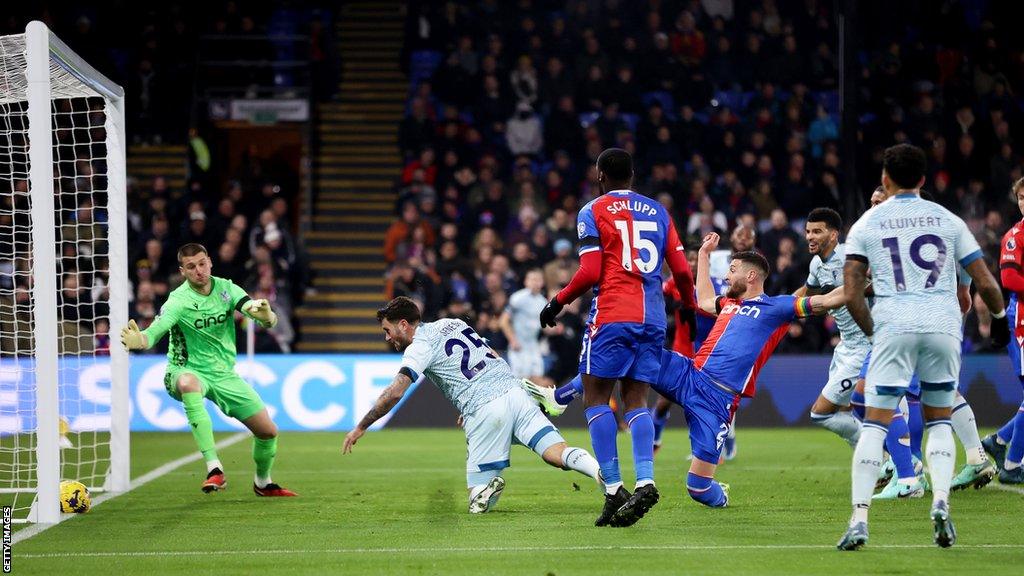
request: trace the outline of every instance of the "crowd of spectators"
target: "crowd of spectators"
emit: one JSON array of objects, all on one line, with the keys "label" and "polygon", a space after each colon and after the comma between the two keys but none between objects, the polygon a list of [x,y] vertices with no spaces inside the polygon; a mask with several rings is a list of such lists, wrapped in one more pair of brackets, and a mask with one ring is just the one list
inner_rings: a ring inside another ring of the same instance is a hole
[{"label": "crowd of spectators", "polygon": [[[773,264],[769,293],[791,292],[805,282],[809,260],[803,235],[804,218],[812,207],[827,206],[841,210],[848,227],[860,213],[845,213],[840,142],[838,36],[834,3],[823,0],[556,1],[483,1],[411,4],[406,28],[405,51],[412,86],[398,141],[406,163],[398,185],[399,200],[385,246],[389,295],[410,295],[423,304],[427,318],[466,315],[499,351],[506,344],[497,323],[510,293],[521,287],[525,270],[543,268],[548,293],[565,285],[576,267],[575,220],[578,209],[600,193],[594,165],[599,152],[614,145],[632,153],[636,166],[635,189],[658,199],[670,210],[687,246],[695,247],[701,235],[715,230],[727,238],[741,222],[756,232],[755,245]],[[858,132],[843,137],[856,140],[859,173],[854,175],[865,200],[879,181],[881,149],[899,142],[913,142],[929,152],[931,163],[926,188],[943,204],[964,217],[995,264],[1003,231],[1020,216],[1007,196],[1011,182],[1020,176],[1021,109],[1015,94],[1024,89],[1024,67],[1019,66],[1022,41],[1012,33],[1007,5],[966,0],[895,7],[880,1],[858,2],[856,61]],[[780,353],[824,353],[838,342],[834,323],[828,318],[794,323]],[[969,321],[965,347],[978,349],[987,343],[987,311]],[[577,343],[586,303],[573,305],[562,321],[569,339]],[[573,366],[573,346],[568,347],[554,364]],[[561,348],[560,336],[547,337],[553,351]]]}]

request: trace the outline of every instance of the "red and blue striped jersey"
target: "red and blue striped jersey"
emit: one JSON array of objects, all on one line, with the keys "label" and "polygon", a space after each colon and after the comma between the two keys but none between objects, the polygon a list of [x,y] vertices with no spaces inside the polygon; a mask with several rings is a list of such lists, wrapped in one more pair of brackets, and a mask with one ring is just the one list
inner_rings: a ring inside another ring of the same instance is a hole
[{"label": "red and blue striped jersey", "polygon": [[594,296],[588,322],[595,326],[619,322],[650,324],[664,327],[666,323],[664,297],[662,291],[662,262],[671,252],[684,250],[668,210],[656,200],[628,190],[619,190],[609,192],[589,202],[580,211],[577,219],[578,233],[581,242],[580,255],[595,251],[601,251],[600,281],[593,288]]},{"label": "red and blue striped jersey", "polygon": [[755,392],[757,375],[788,330],[790,322],[795,318],[811,316],[810,298],[798,298],[791,295],[768,296],[763,294],[748,300],[731,299],[721,295],[717,300],[718,319],[694,359],[694,365],[717,383],[745,397],[752,397]]}]

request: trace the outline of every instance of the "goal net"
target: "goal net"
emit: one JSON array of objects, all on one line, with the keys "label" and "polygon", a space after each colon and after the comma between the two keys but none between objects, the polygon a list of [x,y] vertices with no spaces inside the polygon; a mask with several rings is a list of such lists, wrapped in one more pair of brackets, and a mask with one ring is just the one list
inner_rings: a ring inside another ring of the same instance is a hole
[{"label": "goal net", "polygon": [[127,357],[120,344],[111,345],[112,328],[127,323],[127,239],[126,232],[123,91],[72,52],[41,23],[33,21],[23,34],[0,37],[0,504],[11,507],[14,522],[56,522],[59,518],[59,481],[78,480],[95,492],[124,492],[128,486],[128,402]]}]

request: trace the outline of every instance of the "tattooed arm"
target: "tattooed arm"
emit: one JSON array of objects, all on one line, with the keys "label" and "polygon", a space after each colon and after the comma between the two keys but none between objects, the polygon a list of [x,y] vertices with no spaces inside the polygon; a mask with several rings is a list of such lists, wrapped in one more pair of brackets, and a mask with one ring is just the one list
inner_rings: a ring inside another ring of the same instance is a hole
[{"label": "tattooed arm", "polygon": [[405,372],[408,370],[403,368],[395,377],[393,381],[380,395],[374,405],[364,416],[357,426],[344,437],[343,454],[350,453],[356,443],[375,422],[390,412],[401,399],[413,382],[411,376]]}]

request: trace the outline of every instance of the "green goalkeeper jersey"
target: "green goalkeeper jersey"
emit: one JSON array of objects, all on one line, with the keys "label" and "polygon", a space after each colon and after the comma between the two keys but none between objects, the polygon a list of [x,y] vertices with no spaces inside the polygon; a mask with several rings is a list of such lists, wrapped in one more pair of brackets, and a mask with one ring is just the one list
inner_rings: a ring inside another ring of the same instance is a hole
[{"label": "green goalkeeper jersey", "polygon": [[215,374],[233,371],[237,354],[234,318],[233,311],[241,311],[242,305],[251,300],[244,290],[228,279],[211,276],[212,289],[209,295],[203,295],[195,291],[187,281],[171,292],[151,325],[144,332],[151,347],[169,332],[170,339],[167,357],[169,364]]}]

